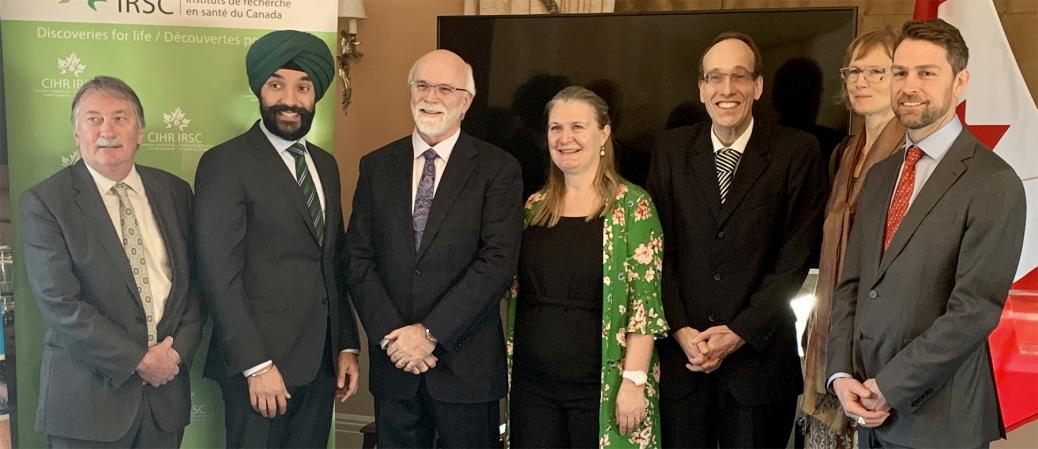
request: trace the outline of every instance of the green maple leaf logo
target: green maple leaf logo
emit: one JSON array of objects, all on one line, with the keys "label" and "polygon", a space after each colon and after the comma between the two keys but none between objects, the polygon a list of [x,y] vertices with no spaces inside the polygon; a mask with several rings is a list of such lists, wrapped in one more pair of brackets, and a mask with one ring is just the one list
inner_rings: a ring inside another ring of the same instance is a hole
[{"label": "green maple leaf logo", "polygon": [[[98,2],[103,2],[108,0],[87,0],[87,4],[92,10],[96,11],[96,8],[95,3]],[[59,0],[57,4],[65,4],[71,2],[71,0]]]}]

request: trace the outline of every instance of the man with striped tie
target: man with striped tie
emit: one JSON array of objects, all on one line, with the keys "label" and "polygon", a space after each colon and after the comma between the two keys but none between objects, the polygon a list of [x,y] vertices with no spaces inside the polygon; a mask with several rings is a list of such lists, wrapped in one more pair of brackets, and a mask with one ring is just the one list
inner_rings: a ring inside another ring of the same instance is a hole
[{"label": "man with striped tie", "polygon": [[204,153],[197,169],[195,223],[199,278],[214,324],[205,374],[220,384],[226,409],[227,447],[326,447],[336,389],[342,401],[356,391],[359,372],[356,355],[359,343],[353,310],[345,293],[344,235],[338,170],[334,157],[307,140],[316,105],[333,79],[333,61],[328,47],[316,36],[296,31],[275,31],[254,42],[247,55],[246,66],[250,87],[259,99],[261,118],[249,131]]},{"label": "man with striped tie", "polygon": [[712,121],[669,131],[658,138],[647,187],[657,205],[666,238],[663,279],[665,314],[673,330],[672,338],[660,342],[662,442],[665,447],[785,447],[792,431],[797,397],[802,386],[794,317],[789,304],[804,280],[820,242],[822,217],[827,193],[827,177],[816,138],[805,133],[754,120],[751,106],[761,96],[764,87],[761,54],[749,36],[731,32],[718,35],[703,53],[700,63],[699,93]]}]

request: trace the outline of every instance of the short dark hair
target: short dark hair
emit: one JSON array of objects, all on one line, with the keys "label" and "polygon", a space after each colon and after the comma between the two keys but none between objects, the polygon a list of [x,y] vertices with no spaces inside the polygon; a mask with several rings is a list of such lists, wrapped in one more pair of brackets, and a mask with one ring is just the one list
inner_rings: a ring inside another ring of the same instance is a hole
[{"label": "short dark hair", "polygon": [[712,47],[721,42],[726,40],[733,39],[738,40],[746,44],[752,51],[754,58],[754,67],[752,71],[753,78],[756,78],[763,73],[763,65],[761,53],[759,49],[753,40],[748,34],[732,31],[728,31],[720,34],[713,39],[701,53],[699,67],[701,79],[706,75],[703,63],[706,55]]},{"label": "short dark hair", "polygon": [[900,36],[897,42],[898,47],[904,40],[915,40],[928,41],[944,48],[947,52],[947,59],[953,70],[953,74],[957,74],[967,67],[969,55],[969,50],[961,34],[957,28],[941,19],[933,19],[922,21],[918,20],[908,21],[903,25]]},{"label": "short dark hair", "polygon": [[123,99],[131,103],[137,118],[138,124],[140,129],[145,128],[145,118],[142,104],[138,96],[130,86],[120,79],[112,76],[97,76],[83,84],[79,89],[75,95],[72,103],[71,114],[71,120],[74,127],[76,124],[76,118],[81,98],[84,94],[90,91],[100,91]]}]

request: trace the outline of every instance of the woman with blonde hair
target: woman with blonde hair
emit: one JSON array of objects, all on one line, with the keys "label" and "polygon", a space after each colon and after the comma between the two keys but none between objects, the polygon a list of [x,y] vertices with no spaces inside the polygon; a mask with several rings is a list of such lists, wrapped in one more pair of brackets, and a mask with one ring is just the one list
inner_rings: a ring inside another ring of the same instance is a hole
[{"label": "woman with blonde hair", "polygon": [[661,302],[662,232],[653,203],[645,191],[620,177],[615,168],[608,107],[601,98],[583,87],[571,86],[558,93],[546,106],[548,146],[552,162],[545,187],[529,197],[525,207],[525,226],[517,281],[507,296],[509,308],[507,343],[510,376],[508,444],[514,447],[594,447],[659,448],[658,364],[653,341],[668,331]]},{"label": "woman with blonde hair", "polygon": [[852,133],[834,150],[832,168],[836,171],[823,228],[823,238],[816,296],[817,300],[808,325],[805,356],[805,387],[801,402],[806,449],[850,448],[854,445],[853,429],[843,413],[838,399],[827,392],[826,354],[833,294],[842,272],[843,258],[860,191],[866,175],[873,166],[898,151],[904,146],[905,129],[895,117],[891,104],[890,69],[897,34],[888,27],[860,35],[848,46],[840,74],[844,81],[841,99],[857,115]]}]

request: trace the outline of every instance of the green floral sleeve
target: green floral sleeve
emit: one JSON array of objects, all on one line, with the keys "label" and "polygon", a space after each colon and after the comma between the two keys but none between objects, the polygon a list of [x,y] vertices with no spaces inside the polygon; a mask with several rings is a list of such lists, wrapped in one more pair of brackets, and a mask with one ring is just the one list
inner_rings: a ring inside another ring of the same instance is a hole
[{"label": "green floral sleeve", "polygon": [[628,280],[629,319],[626,329],[628,333],[650,334],[659,337],[666,336],[669,329],[664,316],[661,295],[661,283],[663,248],[663,233],[655,208],[650,197],[643,192],[624,199],[627,222],[628,253],[624,266]]}]

